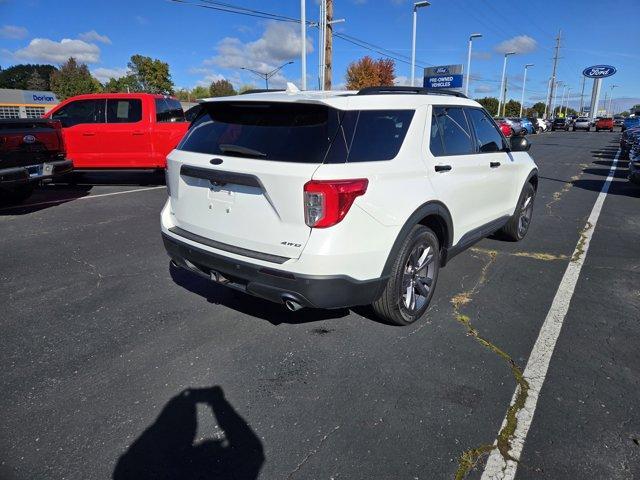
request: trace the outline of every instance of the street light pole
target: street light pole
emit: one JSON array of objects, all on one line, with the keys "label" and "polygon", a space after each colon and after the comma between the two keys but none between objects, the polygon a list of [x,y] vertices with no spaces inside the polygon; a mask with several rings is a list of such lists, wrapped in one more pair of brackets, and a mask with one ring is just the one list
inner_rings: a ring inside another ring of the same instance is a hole
[{"label": "street light pole", "polygon": [[251,72],[265,80],[265,86],[268,91],[269,87],[269,79],[279,71],[286,66],[294,63],[293,61],[289,61],[274,69],[268,72],[262,72],[251,69],[245,67],[241,67],[241,69]]},{"label": "street light pole", "polygon": [[524,68],[524,74],[522,90],[521,100],[519,117],[522,117],[525,93],[525,88],[528,68],[534,66],[534,64],[526,64]]},{"label": "street light pole", "polygon": [[567,114],[569,99],[570,95],[571,87],[567,87],[567,92],[565,104],[564,111],[565,118],[567,115]]},{"label": "street light pole", "polygon": [[614,114],[614,113],[612,110],[613,91],[614,88],[618,87],[618,85],[612,85],[610,86],[611,94],[609,100],[609,106],[608,111],[612,112],[611,113],[612,118]]},{"label": "street light pole", "polygon": [[469,36],[468,46],[467,67],[466,74],[465,91],[465,95],[468,96],[469,87],[470,81],[471,67],[471,63],[472,43],[474,38],[481,38],[483,34],[475,33]]},{"label": "street light pole", "polygon": [[[306,0],[301,0],[301,75],[302,73],[301,84],[302,90],[306,90],[307,87],[306,82],[306,75],[307,77],[306,68],[306,4]],[[267,83],[268,85],[268,78]]]},{"label": "street light pole", "polygon": [[503,105],[503,101],[505,84],[505,80],[507,60],[508,57],[515,54],[517,52],[508,52],[504,54],[504,59],[503,66],[501,83],[499,99],[498,111],[498,115],[501,116],[501,109]]},{"label": "street light pole", "polygon": [[415,79],[416,45],[417,16],[418,8],[431,6],[429,1],[419,1],[414,3],[413,8],[413,17],[412,40],[412,44],[411,67],[411,86],[415,86]]}]

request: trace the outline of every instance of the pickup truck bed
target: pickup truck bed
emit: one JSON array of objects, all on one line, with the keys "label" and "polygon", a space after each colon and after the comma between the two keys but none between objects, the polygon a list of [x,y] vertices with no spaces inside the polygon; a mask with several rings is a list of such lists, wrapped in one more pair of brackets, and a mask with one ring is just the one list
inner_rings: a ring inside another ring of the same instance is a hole
[{"label": "pickup truck bed", "polygon": [[67,173],[72,170],[72,162],[65,157],[66,153],[60,123],[47,119],[11,119],[9,120],[0,120],[0,198],[14,202],[23,201],[31,195],[35,184],[39,181]]}]

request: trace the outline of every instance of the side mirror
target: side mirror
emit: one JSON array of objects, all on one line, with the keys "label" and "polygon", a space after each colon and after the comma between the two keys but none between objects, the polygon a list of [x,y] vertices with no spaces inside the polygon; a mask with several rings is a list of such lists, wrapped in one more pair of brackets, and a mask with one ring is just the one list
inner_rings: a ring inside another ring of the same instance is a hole
[{"label": "side mirror", "polygon": [[514,152],[527,151],[529,150],[531,145],[529,141],[528,141],[526,137],[521,137],[512,136],[510,139],[510,150]]}]

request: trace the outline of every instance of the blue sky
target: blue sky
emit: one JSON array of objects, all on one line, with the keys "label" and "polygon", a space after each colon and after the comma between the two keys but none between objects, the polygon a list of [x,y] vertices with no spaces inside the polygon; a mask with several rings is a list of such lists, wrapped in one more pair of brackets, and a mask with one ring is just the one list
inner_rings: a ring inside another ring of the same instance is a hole
[{"label": "blue sky", "polygon": [[[259,86],[261,81],[239,68],[245,66],[260,70],[295,60],[273,79],[275,86],[287,80],[299,83],[301,76],[299,53],[300,38],[298,25],[221,12],[165,0],[91,1],[0,0],[0,64],[4,67],[18,63],[59,63],[70,53],[86,62],[94,74],[103,80],[112,75],[123,75],[130,55],[138,53],[159,58],[169,63],[176,87],[189,87],[225,77],[237,85],[252,83]],[[571,105],[577,106],[583,68],[596,64],[613,64],[618,70],[615,76],[604,80],[603,96],[612,84],[619,86],[613,91],[618,110],[640,102],[640,38],[636,26],[640,9],[639,0],[543,0],[521,3],[487,0],[431,0],[432,6],[419,10],[417,44],[417,58],[420,65],[466,63],[467,36],[476,31],[484,36],[474,42],[471,94],[475,97],[490,95],[497,96],[504,48],[520,51],[508,61],[509,97],[519,99],[524,63],[536,64],[528,72],[526,104],[544,99],[550,74],[555,35],[562,27],[563,37],[558,77],[571,88]],[[336,30],[409,57],[412,2],[404,0],[335,0],[335,18],[345,18],[347,22],[336,25]],[[366,54],[381,56],[337,38],[334,42],[334,86],[343,85],[346,66],[352,61]],[[300,0],[259,1],[255,0],[225,0],[233,4],[300,18]],[[317,85],[317,30],[312,28],[308,30],[308,84],[312,88]],[[398,81],[403,83],[410,74],[408,63],[395,62]],[[318,0],[307,0],[307,20],[317,20]],[[590,95],[591,81],[586,80],[585,96]],[[199,0],[184,0],[195,4]]]}]

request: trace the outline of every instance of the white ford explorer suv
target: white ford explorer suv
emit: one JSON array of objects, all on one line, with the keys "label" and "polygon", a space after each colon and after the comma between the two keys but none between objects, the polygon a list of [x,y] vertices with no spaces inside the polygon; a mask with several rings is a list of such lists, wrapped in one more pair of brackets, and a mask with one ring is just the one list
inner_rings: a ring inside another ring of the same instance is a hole
[{"label": "white ford explorer suv", "polygon": [[377,315],[389,322],[405,326],[419,319],[426,311],[434,292],[440,267],[465,248],[495,232],[515,242],[525,237],[531,220],[538,179],[536,166],[527,152],[529,145],[525,138],[506,140],[482,106],[458,93],[409,87],[375,87],[353,92],[306,92],[292,91],[257,93],[207,100],[180,144],[167,158],[168,200],[161,215],[163,241],[173,264],[249,294],[286,305],[291,311],[304,307],[337,308],[371,304]]}]

